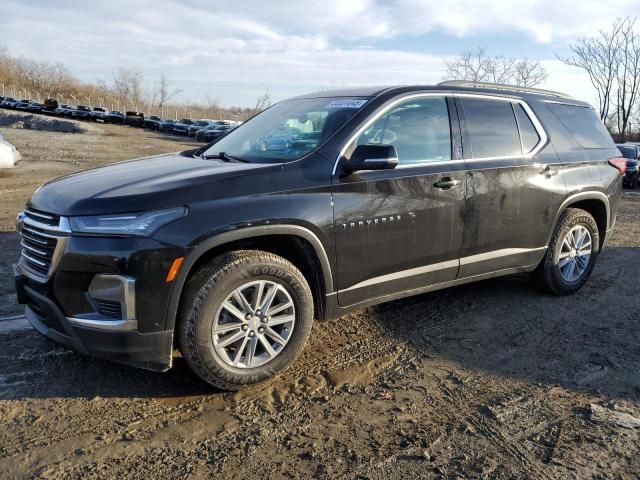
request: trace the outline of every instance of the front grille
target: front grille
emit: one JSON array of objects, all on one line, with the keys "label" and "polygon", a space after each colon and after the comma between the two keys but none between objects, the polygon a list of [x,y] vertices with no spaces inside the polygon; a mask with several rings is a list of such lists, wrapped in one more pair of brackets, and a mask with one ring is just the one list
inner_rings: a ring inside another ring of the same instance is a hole
[{"label": "front grille", "polygon": [[59,244],[70,232],[61,226],[63,217],[27,208],[23,213],[20,227],[22,252],[20,264],[38,276],[46,277],[50,274]]},{"label": "front grille", "polygon": [[101,299],[94,299],[98,312],[104,315],[115,318],[120,319],[122,318],[122,311],[120,302],[113,301]]},{"label": "front grille", "polygon": [[53,237],[41,229],[30,224],[25,224],[22,228],[22,237],[21,241],[22,251],[22,256],[27,266],[31,269],[41,274],[46,276],[49,272],[53,255],[57,244],[57,238]]}]

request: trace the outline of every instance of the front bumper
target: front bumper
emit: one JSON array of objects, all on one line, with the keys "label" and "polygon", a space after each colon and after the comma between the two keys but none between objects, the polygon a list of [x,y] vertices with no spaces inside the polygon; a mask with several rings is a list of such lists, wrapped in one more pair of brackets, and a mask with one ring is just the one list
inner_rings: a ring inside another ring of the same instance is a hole
[{"label": "front bumper", "polygon": [[26,304],[25,315],[30,324],[41,334],[55,342],[85,354],[123,363],[140,368],[156,371],[164,371],[170,368],[172,363],[171,355],[173,334],[173,330],[143,333],[131,328],[133,322],[125,320],[115,320],[110,324],[103,321],[93,321],[89,318],[66,317],[55,302],[31,286],[28,278],[21,274],[16,266],[14,266],[14,278],[19,303]]}]

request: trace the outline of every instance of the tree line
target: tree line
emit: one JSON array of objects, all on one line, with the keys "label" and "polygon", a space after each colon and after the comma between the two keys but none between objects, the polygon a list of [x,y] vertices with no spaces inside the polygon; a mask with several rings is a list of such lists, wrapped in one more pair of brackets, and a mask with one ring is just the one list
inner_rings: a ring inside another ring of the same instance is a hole
[{"label": "tree line", "polygon": [[43,101],[46,97],[56,99],[61,103],[84,104],[122,111],[132,110],[167,117],[181,117],[244,120],[254,115],[271,104],[271,96],[268,90],[256,100],[255,106],[249,107],[222,107],[217,97],[210,95],[200,102],[178,102],[181,89],[171,81],[166,74],[160,73],[157,78],[149,79],[138,68],[122,67],[113,72],[109,80],[100,80],[94,83],[81,81],[71,74],[67,67],[60,63],[41,61],[10,55],[6,48],[0,47],[0,95]]}]

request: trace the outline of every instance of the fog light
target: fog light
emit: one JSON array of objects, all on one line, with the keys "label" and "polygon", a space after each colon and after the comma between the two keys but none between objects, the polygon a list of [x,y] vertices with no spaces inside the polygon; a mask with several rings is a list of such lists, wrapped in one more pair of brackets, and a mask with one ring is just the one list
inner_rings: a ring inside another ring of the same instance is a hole
[{"label": "fog light", "polygon": [[131,320],[136,318],[135,313],[135,279],[126,276],[105,274],[99,274],[94,277],[89,287],[88,294],[95,309],[100,313],[113,318],[117,318],[125,320]]}]

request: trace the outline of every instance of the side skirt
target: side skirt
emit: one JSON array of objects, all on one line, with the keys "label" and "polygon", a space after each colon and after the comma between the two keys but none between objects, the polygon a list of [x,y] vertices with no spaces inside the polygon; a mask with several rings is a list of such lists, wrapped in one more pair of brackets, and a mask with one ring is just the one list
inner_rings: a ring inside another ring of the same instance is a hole
[{"label": "side skirt", "polygon": [[337,292],[326,295],[326,310],[325,319],[333,319],[338,318],[352,311],[387,302],[447,288],[488,279],[520,273],[533,272],[539,264],[537,263],[531,265],[520,267],[504,269],[492,272],[470,276],[450,281],[421,287],[378,297],[346,307],[339,306],[337,299]]}]

